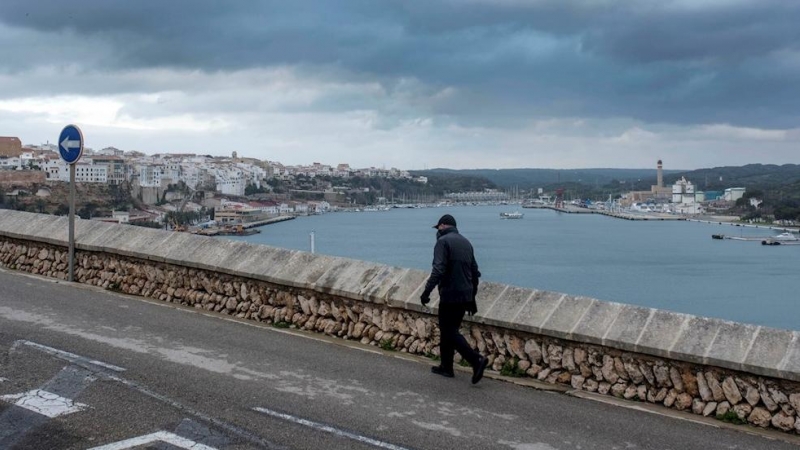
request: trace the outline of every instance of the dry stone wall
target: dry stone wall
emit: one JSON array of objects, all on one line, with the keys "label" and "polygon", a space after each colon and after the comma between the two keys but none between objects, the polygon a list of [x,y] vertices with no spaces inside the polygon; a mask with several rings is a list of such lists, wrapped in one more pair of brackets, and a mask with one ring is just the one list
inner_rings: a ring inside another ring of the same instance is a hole
[{"label": "dry stone wall", "polygon": [[[662,359],[645,355],[526,333],[512,332],[495,327],[468,323],[463,331],[471,345],[488,357],[494,370],[513,376],[526,376],[545,382],[637,401],[661,404],[666,407],[701,415],[723,417],[790,432],[800,431],[797,413],[800,408],[800,387],[797,383]],[[403,352],[434,357],[438,355],[438,332],[434,316],[351,300],[342,297],[201,270],[139,260],[107,254],[78,251],[76,255],[75,277],[78,282],[128,294],[136,295],[279,326],[288,326]],[[0,247],[0,265],[10,269],[62,279],[67,277],[67,251],[55,246],[5,239]]]},{"label": "dry stone wall", "polygon": [[[702,415],[795,433],[800,432],[800,378],[793,368],[797,333],[757,327],[750,337],[738,340],[724,337],[737,345],[720,355],[713,354],[718,336],[734,335],[738,325],[660,311],[650,311],[589,299],[486,283],[478,300],[481,314],[465,322],[463,332],[470,344],[490,359],[492,370],[511,376],[528,377],[565,387],[649,403]],[[194,242],[197,237],[105,224],[83,223],[76,256],[75,281],[103,288],[270,324],[307,330],[397,351],[437,358],[439,336],[435,318],[416,303],[426,273],[206,238]],[[15,213],[15,221],[0,215],[0,267],[61,279],[67,278],[67,249],[57,231],[65,221],[27,213]],[[670,341],[667,348],[654,347],[647,338],[649,332]],[[787,348],[780,352],[769,345],[788,338]],[[647,323],[640,330],[629,331],[638,320]],[[760,360],[775,361],[773,367],[756,365]],[[728,357],[743,346],[737,362]],[[665,329],[664,324],[677,323],[678,330]],[[215,258],[214,265],[197,263]],[[636,334],[636,339],[623,339],[626,334]],[[39,220],[33,231],[31,227],[30,220]],[[694,355],[684,348],[698,348]],[[511,315],[515,321],[502,320]]]}]

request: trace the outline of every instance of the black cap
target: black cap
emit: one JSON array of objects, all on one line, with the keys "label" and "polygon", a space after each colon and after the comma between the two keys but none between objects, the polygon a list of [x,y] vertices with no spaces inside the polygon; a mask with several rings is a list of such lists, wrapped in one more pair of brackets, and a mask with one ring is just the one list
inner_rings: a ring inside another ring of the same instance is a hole
[{"label": "black cap", "polygon": [[441,225],[449,225],[455,227],[456,225],[456,221],[453,216],[449,214],[444,214],[439,220],[437,224],[433,226],[433,228],[437,228]]}]

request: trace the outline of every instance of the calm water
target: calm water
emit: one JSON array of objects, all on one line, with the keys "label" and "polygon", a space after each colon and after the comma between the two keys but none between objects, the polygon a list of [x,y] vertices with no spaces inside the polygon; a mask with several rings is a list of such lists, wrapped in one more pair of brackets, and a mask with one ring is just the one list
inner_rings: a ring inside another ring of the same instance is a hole
[{"label": "calm water", "polygon": [[309,232],[316,232],[316,252],[426,270],[430,269],[435,232],[431,227],[443,213],[451,213],[457,218],[460,232],[472,241],[484,280],[712,317],[800,331],[800,278],[797,274],[800,257],[800,246],[763,246],[758,242],[712,240],[710,235],[718,233],[737,236],[770,236],[779,232],[771,230],[689,222],[619,220],[597,215],[562,214],[549,210],[525,209],[523,220],[500,220],[499,212],[514,211],[513,207],[486,206],[395,210],[384,212],[337,213],[307,217],[263,227],[261,234],[233,239],[293,249],[309,250]]}]

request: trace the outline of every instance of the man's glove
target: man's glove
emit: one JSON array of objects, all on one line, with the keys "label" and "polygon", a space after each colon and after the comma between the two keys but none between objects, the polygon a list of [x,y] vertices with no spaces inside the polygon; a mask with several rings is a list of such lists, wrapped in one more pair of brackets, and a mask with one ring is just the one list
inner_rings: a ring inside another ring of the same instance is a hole
[{"label": "man's glove", "polygon": [[477,314],[477,305],[475,300],[473,299],[472,301],[467,303],[465,311],[466,311],[468,315],[473,316],[471,315]]},{"label": "man's glove", "polygon": [[428,306],[427,305],[430,301],[430,294],[428,293],[423,293],[420,297],[421,304],[424,306]]}]

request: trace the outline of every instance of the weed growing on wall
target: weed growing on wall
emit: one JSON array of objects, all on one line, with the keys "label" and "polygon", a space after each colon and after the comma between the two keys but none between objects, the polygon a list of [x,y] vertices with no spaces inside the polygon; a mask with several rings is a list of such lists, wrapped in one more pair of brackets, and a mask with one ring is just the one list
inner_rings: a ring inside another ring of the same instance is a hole
[{"label": "weed growing on wall", "polygon": [[731,423],[737,425],[745,424],[746,422],[739,417],[733,410],[729,410],[724,414],[717,416],[717,419],[727,423]]},{"label": "weed growing on wall", "polygon": [[519,362],[518,358],[514,358],[505,362],[500,372],[502,376],[517,377],[522,377],[526,375],[526,372],[518,367]]}]

